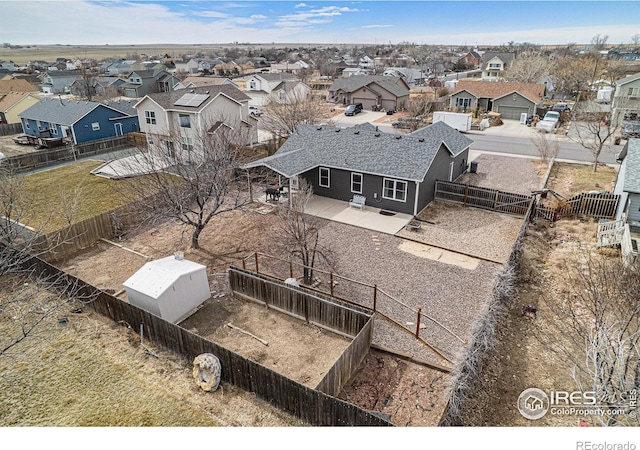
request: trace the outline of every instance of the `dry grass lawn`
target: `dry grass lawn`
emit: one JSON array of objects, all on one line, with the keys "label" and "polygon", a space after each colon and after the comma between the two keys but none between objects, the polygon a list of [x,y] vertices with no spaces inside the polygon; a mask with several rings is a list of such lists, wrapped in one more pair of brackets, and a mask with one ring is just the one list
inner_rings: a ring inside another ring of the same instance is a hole
[{"label": "dry grass lawn", "polygon": [[[37,335],[30,337],[0,357],[0,427],[29,426],[83,427],[87,426],[128,427],[183,427],[256,426],[264,427],[305,426],[299,421],[250,394],[224,382],[217,391],[206,393],[196,386],[192,376],[192,366],[174,355],[154,348],[158,358],[148,354],[140,345],[139,334],[86,309],[81,315],[68,312],[79,305],[66,305],[59,313],[67,313],[70,321],[65,325],[58,324],[58,315],[50,317],[41,326]],[[7,336],[15,329],[16,321],[6,313],[0,315],[0,335]],[[4,286],[1,295],[7,295],[7,280],[0,280]]]},{"label": "dry grass lawn", "polygon": [[28,225],[46,232],[53,231],[70,224],[79,222],[113,209],[120,207],[130,202],[133,197],[125,193],[132,183],[131,179],[113,180],[93,175],[89,173],[104,162],[88,160],[32,174],[24,177],[21,193],[24,200],[28,205],[26,209],[26,217],[21,220]]},{"label": "dry grass lawn", "polygon": [[555,162],[550,174],[546,187],[555,191],[567,198],[569,198],[580,193],[596,190],[606,190],[612,193],[617,175],[617,169],[606,165],[599,165],[597,170],[594,174],[592,165],[588,164],[562,163]]}]

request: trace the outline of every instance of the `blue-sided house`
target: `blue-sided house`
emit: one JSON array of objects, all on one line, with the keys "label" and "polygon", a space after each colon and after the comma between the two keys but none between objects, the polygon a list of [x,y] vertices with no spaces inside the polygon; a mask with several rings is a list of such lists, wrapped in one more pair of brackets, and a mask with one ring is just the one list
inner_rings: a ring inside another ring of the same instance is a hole
[{"label": "blue-sided house", "polygon": [[21,120],[24,133],[30,136],[46,138],[62,138],[71,143],[77,144],[126,134],[130,132],[139,131],[139,121],[134,109],[127,102],[120,105],[115,101],[107,105],[91,101],[73,101],[56,98],[45,98],[23,112],[18,116]]},{"label": "blue-sided house", "polygon": [[324,196],[348,202],[357,194],[366,197],[366,204],[381,209],[415,215],[433,200],[436,180],[453,181],[467,169],[469,147],[474,141],[443,122],[438,122],[406,135],[384,133],[369,123],[347,128],[324,126],[301,125],[274,155],[244,165],[243,169],[266,167],[289,180],[294,189],[301,176],[312,186],[314,195]]}]

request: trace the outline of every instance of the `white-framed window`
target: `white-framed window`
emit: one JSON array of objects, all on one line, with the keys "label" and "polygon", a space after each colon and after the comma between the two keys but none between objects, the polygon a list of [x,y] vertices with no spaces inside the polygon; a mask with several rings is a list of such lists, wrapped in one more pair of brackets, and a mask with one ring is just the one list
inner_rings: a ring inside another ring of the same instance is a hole
[{"label": "white-framed window", "polygon": [[454,161],[451,161],[449,167],[449,178],[448,180],[449,182],[453,181],[454,167]]},{"label": "white-framed window", "polygon": [[406,202],[407,190],[407,183],[406,181],[384,178],[383,183],[383,191],[382,195],[384,199]]},{"label": "white-framed window", "polygon": [[145,119],[147,124],[156,124],[156,116],[154,111],[145,111]]},{"label": "white-framed window", "polygon": [[30,129],[30,122],[27,118],[24,123],[25,123],[25,127],[26,129]]},{"label": "white-framed window", "polygon": [[319,170],[319,186],[322,187],[329,188],[330,186],[330,168],[320,167]]},{"label": "white-framed window", "polygon": [[351,192],[361,194],[362,192],[363,177],[361,173],[353,173],[352,171],[351,176]]},{"label": "white-framed window", "polygon": [[640,96],[640,88],[638,87],[630,87],[628,90],[628,96],[631,97],[636,97]]},{"label": "white-framed window", "polygon": [[151,134],[147,134],[146,136],[148,145],[153,145],[153,138]]},{"label": "white-framed window", "polygon": [[93,122],[92,125],[92,130],[94,131],[98,131],[100,130],[100,126],[99,122]]},{"label": "white-framed window", "polygon": [[249,82],[250,89],[255,90],[256,88],[256,82],[253,80]]},{"label": "white-framed window", "polygon": [[456,98],[456,107],[460,107],[462,108],[469,107],[471,104],[471,99],[469,98]]},{"label": "white-framed window", "polygon": [[52,123],[49,123],[49,129],[51,133],[51,134],[56,135],[58,134],[58,131],[56,125]]},{"label": "white-framed window", "polygon": [[193,145],[192,140],[191,138],[186,136],[182,136],[181,141],[182,149],[188,151],[192,151],[193,149]]},{"label": "white-framed window", "polygon": [[186,114],[179,114],[179,123],[180,127],[187,128],[191,128],[190,123],[190,116]]}]

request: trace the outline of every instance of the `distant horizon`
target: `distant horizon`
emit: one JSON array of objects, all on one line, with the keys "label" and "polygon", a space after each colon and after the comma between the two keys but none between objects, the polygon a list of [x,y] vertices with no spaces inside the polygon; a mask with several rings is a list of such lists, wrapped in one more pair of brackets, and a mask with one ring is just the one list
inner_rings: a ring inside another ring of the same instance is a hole
[{"label": "distant horizon", "polygon": [[[24,46],[59,46],[247,45],[379,45],[412,42],[419,44],[475,47],[504,45],[510,42],[554,46],[576,43],[587,46],[594,35],[608,36],[607,44],[615,46],[629,45],[640,30],[640,1],[566,1],[562,2],[539,0],[535,3],[510,1],[341,1],[319,0],[310,2],[246,0],[225,1],[165,0],[130,0],[126,1],[58,0],[0,0],[0,42]],[[183,44],[171,43],[173,38]]]}]

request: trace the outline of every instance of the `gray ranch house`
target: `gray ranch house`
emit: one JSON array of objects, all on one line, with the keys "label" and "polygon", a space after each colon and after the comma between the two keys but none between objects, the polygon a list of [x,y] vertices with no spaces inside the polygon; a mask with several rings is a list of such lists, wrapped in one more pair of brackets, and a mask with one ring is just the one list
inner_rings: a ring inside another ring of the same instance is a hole
[{"label": "gray ranch house", "polygon": [[538,106],[542,104],[546,88],[545,84],[506,82],[499,82],[472,80],[463,79],[458,82],[455,90],[450,97],[450,109],[459,110],[466,112],[479,111],[487,112],[491,111],[500,113],[503,119],[520,120],[521,114],[525,113],[529,116],[535,115]]},{"label": "gray ranch house", "polygon": [[337,78],[329,89],[331,100],[337,103],[347,104],[362,103],[364,109],[371,109],[375,105],[380,105],[386,110],[398,110],[403,109],[409,100],[410,90],[409,86],[403,77],[391,76],[358,75],[345,78]]},{"label": "gray ranch house", "polygon": [[383,133],[367,122],[347,129],[330,126],[301,125],[274,155],[243,165],[243,170],[266,166],[289,181],[289,186],[295,189],[301,177],[310,184],[315,195],[326,197],[348,202],[357,194],[366,197],[366,205],[395,212],[415,215],[433,200],[436,180],[452,181],[466,171],[469,148],[473,141],[443,122],[438,122],[406,135]]}]

